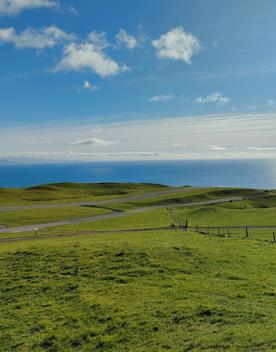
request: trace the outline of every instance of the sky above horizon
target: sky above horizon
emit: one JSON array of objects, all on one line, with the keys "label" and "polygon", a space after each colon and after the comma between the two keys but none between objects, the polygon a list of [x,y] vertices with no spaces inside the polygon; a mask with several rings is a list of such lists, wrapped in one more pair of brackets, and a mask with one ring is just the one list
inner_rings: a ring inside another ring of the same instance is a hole
[{"label": "sky above horizon", "polygon": [[0,120],[1,124],[0,143],[0,159],[67,160],[197,159],[226,158],[276,158],[276,93],[275,89],[276,69],[276,5],[274,0],[236,0],[232,1],[210,0],[142,0],[136,1],[112,0],[0,0]]}]

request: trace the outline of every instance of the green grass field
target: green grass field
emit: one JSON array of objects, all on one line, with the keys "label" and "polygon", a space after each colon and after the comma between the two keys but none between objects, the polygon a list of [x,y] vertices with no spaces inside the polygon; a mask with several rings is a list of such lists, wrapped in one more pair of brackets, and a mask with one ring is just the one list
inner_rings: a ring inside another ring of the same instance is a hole
[{"label": "green grass field", "polygon": [[0,225],[8,227],[14,227],[34,224],[38,224],[52,222],[77,218],[84,217],[88,217],[112,212],[112,209],[108,208],[86,207],[66,207],[62,208],[33,209],[21,210],[16,211],[0,212]]},{"label": "green grass field", "polygon": [[43,240],[0,245],[1,289],[0,351],[200,351],[276,351],[275,329],[276,319],[275,299],[276,295],[276,246],[267,243],[203,236],[199,234],[168,231],[163,232],[110,234],[79,237],[74,239]]},{"label": "green grass field", "polygon": [[[202,189],[186,188],[180,193],[125,203],[110,203],[105,208],[89,207],[70,207],[39,209],[30,209],[0,212],[0,225],[15,226],[34,224],[96,215],[118,210],[126,213],[121,217],[56,227],[40,230],[36,239],[0,243],[0,352],[24,352],[123,351],[145,352],[174,351],[276,351],[276,259],[276,245],[272,241],[272,230],[258,230],[258,237],[251,229],[249,239],[244,239],[244,231],[231,231],[230,238],[225,232],[204,234],[189,231],[159,230],[130,232],[131,229],[169,227],[172,218],[165,205],[179,204],[173,211],[173,216],[189,221],[189,226],[276,225],[276,192],[235,189],[207,188]],[[159,185],[116,185],[75,185],[66,184],[40,186],[26,190],[0,190],[0,207],[9,204],[40,204],[39,198],[34,200],[34,194],[40,194],[42,204],[77,201],[73,197],[74,191],[79,200],[88,197],[99,199],[151,192],[167,189]],[[243,195],[260,195],[266,198],[204,206],[180,206],[186,203]],[[1,234],[0,239],[35,236],[34,232],[11,234]],[[146,211],[128,214],[130,210],[164,204],[164,209],[150,209]],[[7,197],[8,192],[19,192],[20,198]],[[100,189],[103,195],[95,195],[95,191]],[[56,197],[46,201],[52,192]],[[25,193],[31,192],[32,196],[27,199]],[[89,195],[85,195],[85,189],[89,190]]]}]

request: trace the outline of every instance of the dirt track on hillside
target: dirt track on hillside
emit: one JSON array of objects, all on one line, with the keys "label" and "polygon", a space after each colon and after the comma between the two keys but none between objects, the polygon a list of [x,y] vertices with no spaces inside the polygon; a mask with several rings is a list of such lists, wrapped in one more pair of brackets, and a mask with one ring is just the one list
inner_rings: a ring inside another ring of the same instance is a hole
[{"label": "dirt track on hillside", "polygon": [[243,197],[227,197],[229,198],[224,198],[199,202],[195,202],[180,204],[171,204],[155,206],[150,206],[123,212],[115,212],[83,218],[78,218],[60,221],[41,224],[35,224],[24,226],[15,227],[9,228],[0,228],[0,234],[9,233],[11,234],[14,233],[31,232],[36,230],[34,229],[42,229],[46,228],[66,225],[70,225],[83,223],[94,222],[100,220],[123,217],[133,214],[149,211],[160,209],[173,208],[182,207],[197,206],[210,205],[228,202],[232,201],[239,201],[243,200]]}]

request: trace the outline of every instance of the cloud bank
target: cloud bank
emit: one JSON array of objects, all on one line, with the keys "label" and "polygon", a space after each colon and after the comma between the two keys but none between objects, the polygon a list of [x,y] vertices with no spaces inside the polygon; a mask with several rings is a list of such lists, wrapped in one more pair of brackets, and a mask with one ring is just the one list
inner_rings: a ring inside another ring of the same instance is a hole
[{"label": "cloud bank", "polygon": [[[79,124],[71,122],[41,127],[3,128],[0,143],[0,157],[11,158],[34,155],[38,158],[51,158],[69,160],[137,160],[150,159],[154,160],[173,159],[204,159],[257,158],[276,158],[275,132],[276,128],[276,114],[246,114],[246,115],[232,114],[201,116],[172,117],[158,120],[151,119],[128,122],[97,124],[87,122]],[[31,143],[38,140],[38,135],[41,141],[52,141],[47,144],[37,144]]]}]

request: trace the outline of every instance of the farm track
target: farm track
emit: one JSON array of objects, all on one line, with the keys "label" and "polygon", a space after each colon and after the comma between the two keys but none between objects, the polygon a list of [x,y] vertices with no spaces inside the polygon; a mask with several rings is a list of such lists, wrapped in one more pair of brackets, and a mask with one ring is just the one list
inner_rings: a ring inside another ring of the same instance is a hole
[{"label": "farm track", "polygon": [[59,226],[66,225],[70,225],[83,223],[94,222],[100,220],[123,217],[133,214],[149,211],[161,209],[183,207],[196,206],[200,206],[218,204],[227,202],[242,201],[244,197],[227,197],[229,198],[224,198],[213,200],[204,201],[179,204],[170,204],[144,207],[136,209],[123,212],[114,212],[106,214],[98,215],[90,217],[65,220],[56,222],[52,222],[41,224],[35,224],[24,226],[15,227],[7,228],[0,228],[0,234],[7,234],[27,232],[31,232],[37,229],[42,229]]}]

